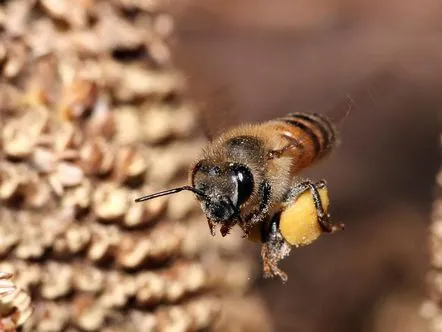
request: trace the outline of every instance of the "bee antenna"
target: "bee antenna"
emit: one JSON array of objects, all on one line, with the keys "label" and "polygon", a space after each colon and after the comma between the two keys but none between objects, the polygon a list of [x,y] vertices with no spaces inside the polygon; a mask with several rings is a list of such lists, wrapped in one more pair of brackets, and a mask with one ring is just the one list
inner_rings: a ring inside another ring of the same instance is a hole
[{"label": "bee antenna", "polygon": [[190,191],[198,195],[203,197],[208,200],[208,196],[203,192],[191,186],[182,186],[184,187],[179,187],[163,191],[140,197],[135,199],[135,202],[141,202],[153,199],[159,197],[174,194],[183,191]]}]

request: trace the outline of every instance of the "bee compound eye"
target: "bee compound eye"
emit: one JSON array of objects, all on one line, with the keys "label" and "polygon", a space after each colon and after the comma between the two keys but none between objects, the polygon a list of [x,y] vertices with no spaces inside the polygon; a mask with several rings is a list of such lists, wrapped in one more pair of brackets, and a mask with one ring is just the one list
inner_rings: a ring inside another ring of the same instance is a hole
[{"label": "bee compound eye", "polygon": [[239,164],[231,164],[230,167],[233,173],[232,179],[236,184],[237,188],[237,197],[236,201],[237,207],[243,203],[250,197],[253,191],[254,187],[254,181],[253,176],[250,170],[247,166]]}]

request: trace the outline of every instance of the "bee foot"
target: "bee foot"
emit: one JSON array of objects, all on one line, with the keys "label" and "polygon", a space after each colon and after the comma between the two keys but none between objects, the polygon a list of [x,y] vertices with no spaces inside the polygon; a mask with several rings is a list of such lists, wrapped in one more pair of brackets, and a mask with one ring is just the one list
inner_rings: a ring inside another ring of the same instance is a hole
[{"label": "bee foot", "polygon": [[280,278],[283,283],[287,282],[288,278],[288,275],[274,264],[270,263],[271,264],[264,264],[263,269],[263,276],[265,279],[272,278],[276,276],[280,277]]},{"label": "bee foot", "polygon": [[288,279],[288,275],[278,267],[278,262],[289,253],[284,250],[275,253],[273,249],[266,244],[264,244],[262,248],[261,252],[263,263],[263,274],[264,278],[272,278],[276,276],[280,277],[280,278],[284,284]]},{"label": "bee foot", "polygon": [[214,236],[216,235],[215,228],[215,226],[213,222],[209,221],[208,222],[210,233],[213,237]]},{"label": "bee foot", "polygon": [[230,226],[223,225],[220,230],[220,232],[222,236],[223,237],[224,237],[230,233]]},{"label": "bee foot", "polygon": [[338,224],[331,224],[329,223],[324,225],[324,230],[328,233],[333,233],[339,231],[341,231],[345,229],[345,224],[342,223]]},{"label": "bee foot", "polygon": [[345,224],[341,223],[337,224],[332,226],[332,232],[340,231],[345,229]]}]

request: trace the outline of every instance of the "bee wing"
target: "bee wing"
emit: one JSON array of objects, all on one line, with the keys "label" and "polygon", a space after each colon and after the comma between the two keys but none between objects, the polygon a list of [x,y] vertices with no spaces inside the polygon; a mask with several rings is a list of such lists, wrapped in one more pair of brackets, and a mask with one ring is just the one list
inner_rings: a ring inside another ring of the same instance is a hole
[{"label": "bee wing", "polygon": [[359,109],[361,105],[374,105],[371,107],[377,107],[376,98],[376,90],[378,90],[379,86],[383,86],[384,81],[388,81],[385,76],[390,74],[382,70],[374,73],[366,79],[361,81],[354,89],[345,93],[340,100],[329,109],[324,112],[331,122],[339,129],[341,129],[345,122],[351,114]]},{"label": "bee wing", "polygon": [[227,84],[224,84],[215,78],[213,74],[201,73],[192,69],[192,76],[187,77],[188,83],[185,94],[195,106],[197,114],[197,120],[200,126],[201,131],[210,141],[228,128],[238,123],[238,118],[232,93]]}]

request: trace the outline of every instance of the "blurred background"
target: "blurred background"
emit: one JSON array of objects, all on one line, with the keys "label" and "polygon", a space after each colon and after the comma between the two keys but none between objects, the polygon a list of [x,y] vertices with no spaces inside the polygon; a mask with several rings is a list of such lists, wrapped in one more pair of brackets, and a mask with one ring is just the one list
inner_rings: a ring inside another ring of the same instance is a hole
[{"label": "blurred background", "polygon": [[[274,1],[256,0],[190,0],[173,3],[177,31],[173,53],[179,66],[185,72],[193,94],[205,102],[208,123],[228,125],[246,121],[267,120],[293,111],[326,113],[338,119],[351,107],[350,114],[340,126],[341,145],[330,157],[307,173],[314,178],[328,180],[332,202],[332,216],[335,222],[343,222],[348,226],[344,233],[323,238],[312,246],[296,250],[281,265],[289,274],[289,281],[285,286],[277,280],[257,280],[255,286],[263,292],[274,321],[275,331],[329,332],[360,331],[427,331],[427,325],[419,315],[420,306],[426,295],[425,274],[428,267],[427,241],[435,174],[439,165],[439,117],[442,101],[442,43],[441,2],[430,0],[417,1],[278,0]],[[259,260],[258,248],[251,246]]]},{"label": "blurred background", "polygon": [[[22,331],[429,332],[428,322],[421,317],[422,303],[428,298],[426,281],[431,257],[427,246],[436,173],[440,165],[440,127],[438,126],[442,107],[442,2],[433,0],[0,0],[0,271],[14,274],[14,282],[29,296],[25,299],[17,297],[20,321],[30,317]],[[325,160],[306,172],[312,179],[327,179],[331,197],[332,220],[347,224],[345,232],[325,237],[310,246],[294,250],[281,266],[290,275],[287,284],[261,278],[259,247],[249,242],[247,249],[255,260],[251,262],[241,245],[246,242],[238,237],[212,238],[192,195],[171,196],[167,201],[135,204],[133,198],[185,182],[188,166],[200,150],[201,139],[195,135],[199,127],[214,133],[234,124],[271,119],[289,112],[317,112],[327,114],[338,123],[341,145]],[[0,330],[16,314],[17,302],[0,315]],[[201,124],[194,120],[194,107],[181,93],[185,90],[201,111]],[[0,287],[10,286],[10,274],[0,274]],[[440,235],[438,263],[442,266],[442,235]],[[440,273],[433,278],[442,294]],[[184,73],[188,87],[174,66]],[[264,310],[259,293],[264,296]]]}]

